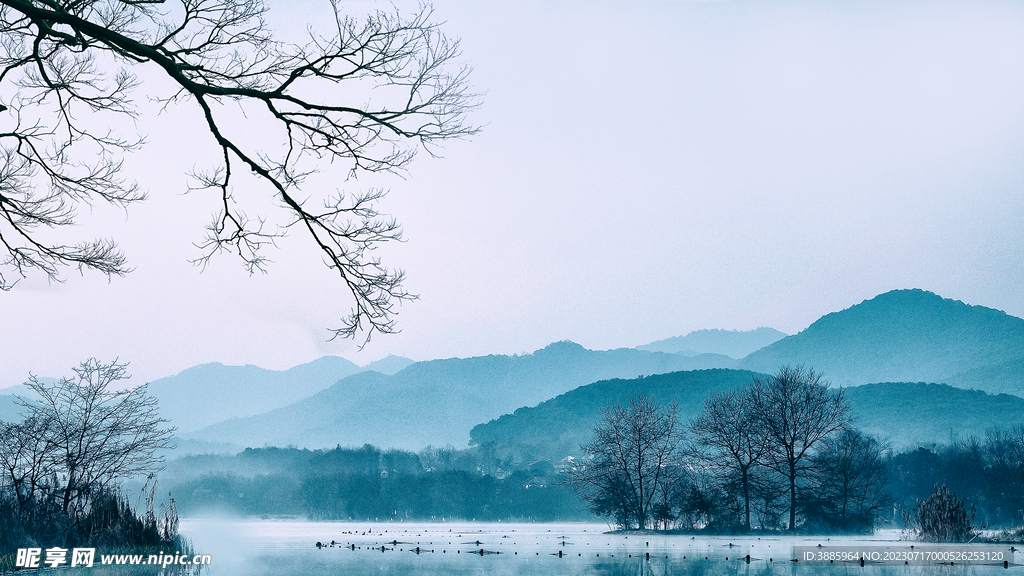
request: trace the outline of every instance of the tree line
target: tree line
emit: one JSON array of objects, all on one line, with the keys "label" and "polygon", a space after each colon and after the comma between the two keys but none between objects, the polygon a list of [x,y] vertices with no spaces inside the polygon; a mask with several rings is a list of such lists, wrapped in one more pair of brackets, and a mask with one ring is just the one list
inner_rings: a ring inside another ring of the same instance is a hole
[{"label": "tree line", "polygon": [[[226,513],[241,516],[274,515],[329,519],[427,520],[445,518],[487,521],[525,519],[536,521],[594,521],[593,503],[580,498],[565,482],[564,470],[580,465],[580,461],[535,460],[518,462],[499,455],[489,445],[466,449],[428,448],[417,453],[366,446],[317,450],[270,447],[246,450],[236,455],[193,455],[171,461],[164,476],[183,514]],[[997,446],[987,439],[968,439],[948,445],[893,451],[877,440],[851,429],[831,436],[816,457],[807,482],[799,481],[797,516],[799,529],[833,532],[870,529],[867,525],[855,522],[860,504],[870,502],[850,479],[886,479],[872,484],[889,502],[873,514],[874,526],[914,529],[919,503],[928,503],[943,485],[960,497],[966,510],[977,510],[971,520],[980,527],[1020,526],[1024,512],[1024,462],[1004,458],[1005,468],[992,465],[996,456],[1010,451],[989,453],[981,466],[966,458],[968,446]],[[737,482],[715,486],[711,469],[696,477],[703,484],[684,484],[675,493],[667,526],[687,530],[744,531],[745,500]],[[771,506],[764,504],[763,486],[751,482],[752,529],[784,529],[787,517],[785,483],[777,477]],[[990,430],[989,438],[1005,440],[1016,433],[1016,451],[1024,447],[1024,428]],[[653,514],[664,528],[662,501],[656,492]],[[775,524],[761,523],[766,507]],[[697,473],[708,465],[690,461]],[[845,504],[847,524],[835,521],[842,518]],[[871,466],[862,464],[866,452]],[[856,473],[869,470],[874,476]]]},{"label": "tree line", "polygon": [[898,509],[911,509],[921,494],[926,494],[937,485],[943,485],[963,499],[975,512],[974,520],[981,526],[998,527],[1024,527],[1024,425],[1015,425],[1007,428],[992,428],[982,437],[975,436],[953,439],[946,445],[917,448],[893,455],[888,460],[891,491]]},{"label": "tree line", "polygon": [[491,445],[461,450],[429,447],[417,452],[364,446],[318,450],[270,447],[253,449],[231,456],[190,456],[172,462],[168,472],[177,477],[173,487],[182,514],[226,513],[244,515],[277,514],[329,520],[425,520],[458,519],[488,521],[515,519],[535,521],[582,520],[590,517],[583,502],[562,484],[555,464],[547,460],[517,465],[497,458]]},{"label": "tree line", "polygon": [[1024,425],[989,429],[984,437],[951,438],[948,444],[894,451],[883,442],[854,428],[849,406],[842,389],[831,389],[818,372],[800,367],[784,367],[771,377],[755,377],[747,387],[714,393],[703,402],[703,411],[689,423],[680,421],[678,404],[661,405],[641,394],[624,406],[607,407],[590,443],[582,448],[587,454],[565,470],[567,481],[595,514],[606,517],[623,529],[670,528],[729,532],[788,529],[866,532],[881,524],[911,529],[924,539],[960,538],[974,533],[971,521],[988,528],[1007,527],[1019,539],[1024,523]]},{"label": "tree line", "polygon": [[[88,361],[75,374],[54,384],[29,379],[39,399],[22,402],[25,419],[19,423],[0,423],[0,529],[6,549],[31,542],[50,544],[103,541],[144,545],[169,539],[176,531],[176,509],[189,516],[214,511],[243,515],[289,515],[320,519],[428,520],[446,518],[488,521],[518,519],[538,521],[592,520],[597,513],[624,528],[654,527],[737,532],[789,528],[828,531],[862,531],[882,523],[930,525],[918,510],[961,519],[959,533],[969,533],[970,521],[989,527],[1020,525],[1024,516],[1024,427],[990,430],[986,436],[899,452],[852,428],[841,390],[831,390],[814,371],[791,368],[737,390],[719,392],[703,400],[703,412],[686,424],[678,418],[678,405],[659,406],[652,398],[637,397],[626,406],[609,407],[588,448],[591,457],[518,461],[490,442],[466,449],[428,447],[418,452],[364,446],[318,450],[273,447],[249,449],[235,455],[194,455],[172,460],[165,469],[157,453],[170,445],[169,434],[144,388],[114,391],[108,387],[125,377],[124,366]],[[132,508],[118,486],[130,475],[150,477],[144,506]],[[154,475],[159,471],[162,484],[176,494],[161,516],[154,509]],[[766,415],[788,425],[771,427],[761,422]]]}]

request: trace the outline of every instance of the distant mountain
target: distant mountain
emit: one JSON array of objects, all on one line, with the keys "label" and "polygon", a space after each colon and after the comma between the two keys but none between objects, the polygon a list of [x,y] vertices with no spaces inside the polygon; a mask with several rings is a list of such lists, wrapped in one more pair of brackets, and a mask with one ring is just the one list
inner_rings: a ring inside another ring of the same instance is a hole
[{"label": "distant mountain", "polygon": [[20,413],[22,409],[15,404],[15,396],[11,394],[0,394],[0,421],[11,422],[20,421],[21,419]]},{"label": "distant mountain", "polygon": [[902,382],[869,384],[846,389],[846,394],[857,417],[857,427],[881,438],[890,440],[896,447],[926,446],[935,443],[947,443],[953,438],[965,438],[972,435],[983,437],[988,428],[1024,424],[1024,399],[1010,394],[991,394],[978,390],[966,390],[943,384],[909,383]]},{"label": "distant mountain", "polygon": [[18,395],[24,397],[33,393],[31,389],[27,386],[23,384],[19,384],[0,389],[0,395]]},{"label": "distant mountain", "polygon": [[749,331],[723,330],[716,329],[695,331],[683,336],[678,336],[635,347],[639,350],[680,354],[690,356],[702,353],[712,353],[725,355],[737,359],[741,359],[753,352],[786,337],[785,333],[769,328],[762,327]]},{"label": "distant mountain", "polygon": [[174,376],[156,380],[149,385],[149,391],[159,399],[160,415],[178,428],[178,435],[202,428],[227,419],[244,417],[262,413],[310,396],[326,388],[332,384],[363,369],[342,357],[326,356],[317,360],[282,371],[267,370],[253,365],[239,366],[228,366],[218,363],[205,364],[188,369]]},{"label": "distant mountain", "polygon": [[[0,421],[12,422],[21,421],[21,412],[24,410],[14,402],[16,401],[15,395],[27,400],[33,400],[39,397],[30,387],[20,384],[0,389]],[[40,382],[52,384],[58,380],[54,378],[41,377]]]},{"label": "distant mountain", "polygon": [[[578,388],[531,408],[524,408],[473,428],[471,444],[493,442],[501,453],[512,453],[523,459],[561,458],[568,454],[581,454],[580,446],[589,442],[594,428],[602,419],[601,410],[609,404],[624,404],[634,393],[645,393],[662,403],[678,401],[683,421],[687,422],[701,412],[704,399],[717,390],[738,388],[750,383],[754,373],[740,370],[704,370],[658,375],[640,379],[602,381]],[[855,419],[854,426],[891,442],[895,449],[948,442],[951,437],[983,436],[986,430],[997,425],[1024,424],[1024,399],[1009,395],[992,395],[979,391],[963,390],[940,384],[906,383],[885,383],[846,388]]]},{"label": "distant mountain", "polygon": [[363,367],[366,370],[371,370],[388,375],[392,375],[416,362],[411,359],[394,355],[390,355],[382,359],[372,362]]},{"label": "distant mountain", "polygon": [[1024,390],[1024,358],[1018,358],[1003,363],[980,367],[943,378],[943,382],[959,388],[984,390],[994,393],[1004,393],[1021,395]]},{"label": "distant mountain", "polygon": [[428,444],[466,446],[472,426],[524,405],[534,404],[593,381],[617,377],[632,377],[690,369],[732,366],[736,361],[721,355],[684,356],[627,349],[594,352],[572,342],[557,342],[528,355],[483,357],[416,362],[390,377],[373,371],[353,375],[306,399],[257,416],[227,421],[183,436],[187,439],[214,442],[226,442],[245,446],[290,445],[312,448],[368,444],[417,450]]},{"label": "distant mountain", "polygon": [[[823,373],[833,384],[846,386],[873,382],[916,381],[940,382],[979,368],[1001,365],[1024,357],[1024,320],[990,308],[969,305],[920,290],[898,290],[883,294],[842,311],[826,315],[801,332],[778,341],[751,354],[739,362],[738,367],[768,373],[776,371],[781,364],[803,364]],[[976,378],[970,383],[988,391],[1011,392],[1024,395],[1024,387],[990,386]],[[962,376],[964,383],[970,378]]]},{"label": "distant mountain", "polygon": [[[19,384],[0,389],[0,395],[17,395],[27,399],[33,399],[39,396],[28,386],[24,384]],[[58,383],[58,378],[48,377],[38,377],[38,379],[42,384],[51,385]]]},{"label": "distant mountain", "polygon": [[[361,367],[341,357],[328,356],[282,371],[267,370],[253,365],[239,366],[228,366],[218,363],[204,364],[187,369],[176,375],[157,380],[149,384],[149,391],[158,398],[160,415],[178,428],[179,435],[228,419],[244,417],[265,412],[313,395],[347,376],[369,370],[391,375],[415,362],[407,358],[392,355]],[[17,420],[20,409],[14,409],[13,394],[32,399],[33,394],[27,386],[17,385],[0,390],[0,420]],[[199,446],[194,443],[186,443],[182,446]],[[52,377],[42,381],[56,381]]]}]

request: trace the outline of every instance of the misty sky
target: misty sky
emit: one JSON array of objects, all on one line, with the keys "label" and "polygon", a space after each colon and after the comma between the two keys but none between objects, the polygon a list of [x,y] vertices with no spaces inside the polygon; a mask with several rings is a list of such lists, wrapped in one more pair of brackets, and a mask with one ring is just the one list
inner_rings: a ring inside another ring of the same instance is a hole
[{"label": "misty sky", "polygon": [[[137,380],[151,380],[211,361],[282,369],[331,353],[364,364],[392,353],[419,359],[527,352],[564,338],[594,349],[629,347],[703,328],[750,329],[765,325],[794,334],[821,316],[895,288],[917,288],[1024,317],[1024,3],[1007,1],[665,2],[620,1],[460,2],[438,0],[434,7],[448,34],[461,37],[465,61],[474,66],[473,85],[486,96],[473,121],[485,125],[479,137],[446,145],[439,160],[421,153],[406,178],[359,181],[345,186],[387,185],[392,192],[380,207],[403,222],[407,242],[380,250],[385,262],[408,272],[407,288],[422,299],[400,308],[398,336],[378,336],[360,353],[354,341],[325,341],[351,301],[305,238],[297,234],[268,256],[276,262],[266,276],[249,277],[236,260],[223,255],[202,273],[190,264],[214,206],[207,195],[185,195],[186,173],[212,149],[194,108],[186,105],[138,122],[150,145],[125,163],[152,198],[126,214],[98,209],[83,219],[82,236],[114,236],[136,270],[124,279],[69,272],[60,286],[34,275],[0,297],[0,387],[21,383],[30,372],[57,377],[86,357],[129,360]],[[324,14],[310,2],[308,11],[292,9],[270,20],[291,34]],[[374,6],[360,2],[345,4],[353,13]]]}]

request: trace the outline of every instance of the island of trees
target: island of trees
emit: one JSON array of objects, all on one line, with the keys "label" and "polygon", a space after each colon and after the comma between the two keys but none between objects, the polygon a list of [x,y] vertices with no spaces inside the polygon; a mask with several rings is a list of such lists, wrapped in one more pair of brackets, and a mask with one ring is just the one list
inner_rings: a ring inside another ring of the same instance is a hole
[{"label": "island of trees", "polygon": [[[756,376],[746,388],[716,392],[704,401],[702,413],[689,423],[680,422],[678,404],[659,405],[647,395],[634,396],[626,406],[608,406],[583,457],[564,469],[567,480],[592,513],[609,518],[621,530],[678,529],[739,533],[756,529],[827,532],[870,532],[882,522],[899,523],[923,540],[958,542],[978,537],[972,524],[977,511],[943,484],[935,484],[932,495],[906,502],[908,483],[920,495],[926,487],[919,479],[936,473],[942,457],[924,448],[895,456],[876,439],[857,430],[842,389],[831,389],[814,370],[785,366],[771,377]],[[945,450],[947,474],[976,478],[987,502],[986,520],[1013,524],[1023,517],[1021,489],[1024,478],[1024,429],[1018,426],[1008,430],[992,429],[984,441],[974,438]]]},{"label": "island of trees", "polygon": [[689,527],[750,531],[751,527],[796,529],[798,512],[804,524],[835,530],[871,529],[882,510],[890,504],[880,444],[851,428],[852,416],[841,389],[831,390],[818,373],[799,367],[784,367],[771,377],[756,377],[747,388],[718,392],[705,400],[703,413],[687,426],[678,419],[678,405],[660,406],[644,394],[630,399],[628,407],[614,406],[605,410],[602,423],[596,427],[594,440],[584,448],[588,456],[567,469],[568,481],[596,514],[612,518],[621,529],[645,529],[679,522]]}]

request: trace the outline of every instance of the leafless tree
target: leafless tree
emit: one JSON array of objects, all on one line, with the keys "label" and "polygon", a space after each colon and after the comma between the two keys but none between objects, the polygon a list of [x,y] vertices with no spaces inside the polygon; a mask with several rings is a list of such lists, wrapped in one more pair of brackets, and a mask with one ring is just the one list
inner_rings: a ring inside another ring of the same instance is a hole
[{"label": "leafless tree", "polygon": [[755,473],[762,464],[768,448],[768,439],[752,408],[751,388],[719,392],[705,400],[702,413],[690,423],[694,452],[704,466],[717,473],[720,478],[736,477],[743,496],[743,528],[749,531],[751,527],[751,504],[752,488],[756,481]]},{"label": "leafless tree", "polygon": [[1002,500],[997,507],[1003,509],[1013,518],[1019,522],[1024,516],[1024,425],[1017,424],[1010,427],[998,427],[987,430],[984,442],[985,450],[985,461],[984,468],[988,473],[992,484],[1005,487],[995,499]]},{"label": "leafless tree", "polygon": [[815,446],[824,439],[847,426],[851,422],[850,409],[841,389],[831,390],[820,374],[800,366],[795,367],[783,366],[776,374],[765,378],[755,376],[751,396],[751,406],[768,439],[768,465],[787,479],[789,498],[789,530],[796,530],[797,493],[799,480],[806,474],[811,465],[810,457]]},{"label": "leafless tree", "polygon": [[760,476],[757,482],[752,485],[752,513],[757,519],[757,525],[763,529],[777,529],[784,526],[784,520],[787,520],[788,505],[786,479],[777,473]]},{"label": "leafless tree", "polygon": [[680,483],[683,489],[674,494],[678,510],[677,525],[687,529],[697,530],[708,529],[731,528],[732,524],[729,520],[730,515],[727,509],[728,497],[723,492],[719,477],[703,462],[698,459],[688,462],[688,474],[684,483]]},{"label": "leafless tree", "polygon": [[881,511],[893,501],[888,492],[889,472],[884,459],[884,446],[877,440],[854,429],[848,428],[823,440],[820,448],[813,458],[810,493],[827,527],[848,530],[872,530]]},{"label": "leafless tree", "polygon": [[39,396],[34,402],[18,397],[28,421],[47,422],[45,457],[59,484],[55,488],[61,501],[62,514],[74,517],[88,504],[90,498],[125,478],[150,474],[161,469],[162,458],[156,451],[169,448],[174,428],[162,428],[167,421],[159,418],[156,398],[147,394],[146,384],[126,390],[111,390],[110,385],[127,378],[126,365],[113,362],[106,365],[92,358],[75,368],[75,378],[62,378],[54,384],[47,384],[32,375],[26,384]]},{"label": "leafless tree", "polygon": [[594,440],[582,449],[590,456],[567,470],[567,480],[580,495],[591,504],[591,509],[622,520],[626,527],[634,525],[641,529],[647,528],[654,519],[653,509],[661,492],[670,489],[683,470],[680,464],[683,427],[678,420],[678,405],[659,406],[648,396],[640,395],[630,399],[628,406],[615,405],[604,410],[602,422],[596,427]]},{"label": "leafless tree", "polygon": [[40,491],[50,488],[47,481],[52,472],[50,465],[50,450],[52,446],[50,441],[51,423],[47,418],[31,417],[17,423],[0,422],[0,482],[0,487],[8,486],[17,506],[19,522],[27,522],[33,509],[32,505]]},{"label": "leafless tree", "polygon": [[[7,289],[34,269],[57,281],[64,266],[121,276],[131,270],[124,255],[111,238],[67,243],[52,232],[74,225],[79,208],[102,202],[125,208],[146,198],[138,185],[122,176],[123,155],[139,149],[144,140],[107,127],[134,122],[141,110],[130,100],[142,82],[172,86],[166,94],[154,87],[149,95],[164,107],[187,108],[205,123],[206,135],[219,151],[208,168],[194,170],[194,190],[212,190],[213,217],[195,263],[205,266],[213,255],[227,250],[240,257],[250,272],[265,271],[268,261],[263,249],[295,227],[302,230],[355,298],[352,310],[333,331],[336,337],[394,331],[394,306],[414,297],[402,289],[403,272],[384,267],[372,251],[381,243],[402,237],[396,220],[377,212],[384,190],[310,192],[303,184],[318,169],[339,170],[345,175],[378,172],[403,173],[420,147],[435,155],[436,144],[476,133],[465,117],[479,103],[468,84],[469,67],[458,65],[459,42],[444,36],[427,5],[411,14],[380,10],[361,19],[343,15],[332,0],[334,19],[326,32],[310,29],[307,41],[300,45],[277,41],[267,23],[267,9],[261,0],[0,0],[0,248],[0,289]],[[271,215],[249,216],[255,188],[277,205]],[[253,126],[267,125],[267,133],[253,138]],[[240,112],[246,118],[241,128],[230,120]]]},{"label": "leafless tree", "polygon": [[986,431],[984,443],[987,465],[995,468],[1024,470],[1024,425],[1017,424],[1007,428],[994,427]]}]

